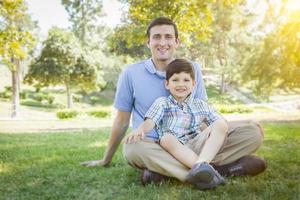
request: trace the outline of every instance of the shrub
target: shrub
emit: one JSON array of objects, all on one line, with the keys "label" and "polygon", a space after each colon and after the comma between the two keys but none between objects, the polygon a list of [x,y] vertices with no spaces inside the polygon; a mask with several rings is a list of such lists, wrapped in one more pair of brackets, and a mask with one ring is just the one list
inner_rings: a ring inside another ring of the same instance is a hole
[{"label": "shrub", "polygon": [[20,95],[21,100],[22,99],[26,99],[28,95],[27,94],[26,92],[21,92]]},{"label": "shrub", "polygon": [[243,105],[217,105],[215,106],[217,110],[221,113],[225,114],[236,113],[249,113],[254,111],[252,109],[247,107]]},{"label": "shrub", "polygon": [[9,99],[11,98],[12,94],[12,92],[8,91],[3,91],[5,92],[0,92],[0,98]]},{"label": "shrub", "polygon": [[87,110],[87,114],[91,116],[97,117],[98,118],[102,118],[106,117],[110,115],[110,112],[107,111],[102,109],[97,109],[88,111]]},{"label": "shrub", "polygon": [[62,119],[69,119],[77,117],[77,115],[80,113],[76,110],[72,109],[62,109],[64,110],[60,110],[56,112],[56,114],[57,118]]}]

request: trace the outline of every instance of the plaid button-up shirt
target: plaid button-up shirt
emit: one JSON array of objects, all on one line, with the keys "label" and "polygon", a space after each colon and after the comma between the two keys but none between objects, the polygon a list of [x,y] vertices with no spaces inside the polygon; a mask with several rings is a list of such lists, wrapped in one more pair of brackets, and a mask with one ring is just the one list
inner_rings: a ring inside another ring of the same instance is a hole
[{"label": "plaid button-up shirt", "polygon": [[161,97],[157,98],[146,113],[145,118],[151,119],[155,122],[157,131],[160,139],[164,134],[168,133],[172,134],[177,137],[180,142],[185,143],[194,137],[201,132],[200,128],[204,123],[208,126],[221,117],[217,112],[204,101],[200,99],[196,98],[193,99],[191,95],[185,99],[182,103],[178,102],[171,95],[167,97]]}]

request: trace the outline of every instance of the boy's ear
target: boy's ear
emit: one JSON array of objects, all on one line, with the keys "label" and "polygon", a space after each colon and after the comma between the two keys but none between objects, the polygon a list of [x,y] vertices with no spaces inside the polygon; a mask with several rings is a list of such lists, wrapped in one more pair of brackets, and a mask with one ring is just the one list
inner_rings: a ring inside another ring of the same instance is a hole
[{"label": "boy's ear", "polygon": [[149,40],[148,38],[146,44],[148,48],[150,48],[149,44]]}]

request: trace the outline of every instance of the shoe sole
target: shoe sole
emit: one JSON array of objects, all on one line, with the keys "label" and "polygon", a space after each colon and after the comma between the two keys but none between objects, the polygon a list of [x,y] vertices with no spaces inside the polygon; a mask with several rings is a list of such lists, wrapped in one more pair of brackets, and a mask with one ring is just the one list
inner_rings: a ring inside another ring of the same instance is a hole
[{"label": "shoe sole", "polygon": [[199,171],[194,174],[188,174],[187,179],[190,182],[195,184],[201,182],[208,183],[212,181],[214,176],[214,173],[212,169],[208,166],[203,166],[205,167],[202,167],[201,171]]}]

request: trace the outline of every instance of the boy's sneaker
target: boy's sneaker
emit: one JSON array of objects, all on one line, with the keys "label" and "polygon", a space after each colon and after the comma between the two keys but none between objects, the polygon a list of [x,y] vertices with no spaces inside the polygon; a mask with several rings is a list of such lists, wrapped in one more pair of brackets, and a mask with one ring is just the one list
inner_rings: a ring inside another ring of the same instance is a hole
[{"label": "boy's sneaker", "polygon": [[201,190],[207,189],[211,189],[217,187],[218,185],[225,184],[225,180],[224,179],[212,166],[205,162],[201,162],[203,163],[198,163],[194,165],[190,171],[187,176],[187,181],[194,184]]}]

